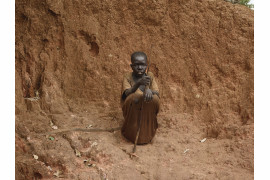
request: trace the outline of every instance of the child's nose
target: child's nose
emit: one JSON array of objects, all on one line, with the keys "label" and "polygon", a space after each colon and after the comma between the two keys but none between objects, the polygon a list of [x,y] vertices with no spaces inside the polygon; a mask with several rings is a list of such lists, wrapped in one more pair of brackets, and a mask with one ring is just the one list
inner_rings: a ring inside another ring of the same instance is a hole
[{"label": "child's nose", "polygon": [[138,69],[142,69],[142,65],[140,65],[139,64]]}]

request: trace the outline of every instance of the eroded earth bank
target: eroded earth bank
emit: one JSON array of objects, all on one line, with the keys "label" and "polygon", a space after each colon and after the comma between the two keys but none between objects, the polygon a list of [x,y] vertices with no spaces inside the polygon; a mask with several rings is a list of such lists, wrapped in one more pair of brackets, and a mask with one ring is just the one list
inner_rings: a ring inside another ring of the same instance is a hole
[{"label": "eroded earth bank", "polygon": [[[114,0],[95,1],[91,0],[65,0],[52,1],[16,0],[16,58],[16,105],[16,179],[55,179],[61,177],[65,179],[114,179],[118,180],[137,179],[165,180],[170,179],[253,179],[254,169],[254,112],[254,47],[254,12],[247,7],[219,0],[140,0],[136,1]],[[154,73],[157,79],[161,96],[161,111],[158,116],[159,128],[152,144],[137,147],[136,158],[129,158],[133,145],[121,136],[120,131],[108,132],[94,132],[68,131],[56,134],[48,133],[65,129],[80,128],[90,129],[119,127],[124,122],[120,106],[120,93],[123,74],[130,71],[130,54],[137,50],[147,52],[151,62],[150,71]],[[206,141],[200,142],[205,137]]]}]

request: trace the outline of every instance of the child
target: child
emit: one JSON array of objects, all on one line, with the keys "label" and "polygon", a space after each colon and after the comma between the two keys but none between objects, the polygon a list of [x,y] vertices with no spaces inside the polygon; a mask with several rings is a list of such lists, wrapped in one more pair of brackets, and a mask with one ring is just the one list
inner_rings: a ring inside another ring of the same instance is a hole
[{"label": "child", "polygon": [[[145,144],[151,142],[151,141],[155,134],[158,126],[157,119],[157,114],[159,111],[159,98],[158,87],[155,80],[153,73],[149,72],[146,75],[147,63],[147,57],[145,53],[141,52],[134,52],[131,56],[131,67],[133,71],[132,73],[129,73],[124,76],[122,87],[122,91],[121,104],[125,121],[121,130],[123,136],[134,143],[136,138],[137,133],[140,123],[140,131],[137,144]],[[146,88],[147,85],[150,88]]]}]

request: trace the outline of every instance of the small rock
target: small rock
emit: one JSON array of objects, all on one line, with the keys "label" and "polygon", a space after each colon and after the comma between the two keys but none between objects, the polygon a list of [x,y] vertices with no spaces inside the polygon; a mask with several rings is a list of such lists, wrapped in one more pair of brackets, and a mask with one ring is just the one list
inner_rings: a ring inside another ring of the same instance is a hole
[{"label": "small rock", "polygon": [[97,146],[97,144],[99,143],[95,142],[91,145],[91,147],[96,146]]},{"label": "small rock", "polygon": [[207,138],[205,138],[200,141],[201,143],[205,142]]},{"label": "small rock", "polygon": [[53,124],[52,129],[56,129],[55,130],[59,128],[55,125],[54,126]]},{"label": "small rock", "polygon": [[38,157],[37,155],[33,155],[34,159],[36,159],[37,161]]},{"label": "small rock", "polygon": [[63,177],[62,172],[62,171],[57,170],[53,175],[59,178]]},{"label": "small rock", "polygon": [[52,171],[52,168],[49,166],[47,166],[48,170]]},{"label": "small rock", "polygon": [[75,153],[77,157],[81,157],[81,155],[80,150],[79,152],[76,148],[75,150]]},{"label": "small rock", "polygon": [[88,125],[87,128],[89,128],[93,127],[93,125]]}]

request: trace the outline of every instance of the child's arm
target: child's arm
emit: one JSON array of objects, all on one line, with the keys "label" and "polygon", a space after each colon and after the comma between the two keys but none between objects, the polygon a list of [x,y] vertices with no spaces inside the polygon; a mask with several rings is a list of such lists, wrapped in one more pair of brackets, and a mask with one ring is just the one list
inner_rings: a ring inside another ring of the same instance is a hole
[{"label": "child's arm", "polygon": [[150,78],[149,76],[145,76],[143,77],[136,82],[132,87],[126,90],[125,89],[125,93],[126,97],[131,94],[135,92],[136,92],[136,91],[139,87],[141,85],[145,85],[145,86],[150,84]]}]

